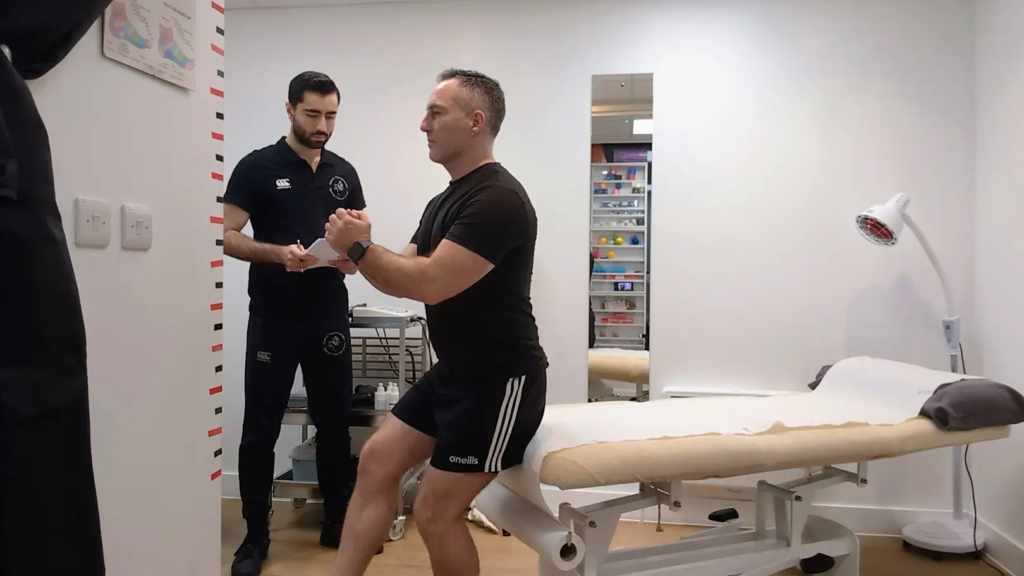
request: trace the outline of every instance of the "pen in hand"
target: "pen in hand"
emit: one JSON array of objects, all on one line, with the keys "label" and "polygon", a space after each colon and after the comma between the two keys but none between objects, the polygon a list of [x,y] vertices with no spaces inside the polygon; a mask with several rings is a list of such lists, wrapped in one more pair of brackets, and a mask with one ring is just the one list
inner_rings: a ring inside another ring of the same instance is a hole
[{"label": "pen in hand", "polygon": [[[300,250],[305,251],[304,247],[302,245],[301,240],[297,240],[296,243]],[[304,272],[304,260],[300,260],[299,263],[300,268],[300,272]]]}]

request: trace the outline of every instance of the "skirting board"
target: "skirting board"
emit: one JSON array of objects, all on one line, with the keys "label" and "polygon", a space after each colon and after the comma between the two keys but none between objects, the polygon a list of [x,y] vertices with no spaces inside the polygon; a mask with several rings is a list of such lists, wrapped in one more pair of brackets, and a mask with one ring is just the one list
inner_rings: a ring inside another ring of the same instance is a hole
[{"label": "skirting board", "polygon": [[[904,525],[915,522],[946,518],[949,512],[928,510],[832,505],[815,505],[811,513],[840,522],[859,534],[899,536]],[[736,508],[744,525],[753,525],[754,511],[752,503],[702,500],[683,501],[683,511],[671,512],[666,507],[662,509],[662,522],[667,524],[708,525],[707,516],[713,511],[724,508]],[[1010,576],[1024,576],[1024,546],[1008,538],[980,519],[978,523],[978,529],[988,536],[986,551]],[[626,493],[593,489],[565,491],[547,487],[542,491],[553,512],[562,501],[575,506],[583,506],[610,499]],[[227,498],[239,498],[237,473],[227,472],[222,475],[222,497]],[[657,511],[652,508],[645,511],[624,515],[622,520],[657,522]]]}]

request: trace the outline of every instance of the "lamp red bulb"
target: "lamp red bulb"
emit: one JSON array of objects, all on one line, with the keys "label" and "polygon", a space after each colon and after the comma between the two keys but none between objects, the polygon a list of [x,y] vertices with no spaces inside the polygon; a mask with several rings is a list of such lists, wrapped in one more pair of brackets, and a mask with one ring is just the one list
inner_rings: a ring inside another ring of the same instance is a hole
[{"label": "lamp red bulb", "polygon": [[888,246],[896,244],[896,236],[893,230],[889,226],[877,219],[868,215],[863,214],[857,217],[857,227],[861,234],[867,239],[875,244]]}]

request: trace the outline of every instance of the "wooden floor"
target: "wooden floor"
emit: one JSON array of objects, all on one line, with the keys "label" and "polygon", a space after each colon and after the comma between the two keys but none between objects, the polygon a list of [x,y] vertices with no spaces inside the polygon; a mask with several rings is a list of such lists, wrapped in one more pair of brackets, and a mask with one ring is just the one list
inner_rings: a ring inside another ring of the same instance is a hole
[{"label": "wooden floor", "polygon": [[[321,508],[312,504],[295,511],[288,502],[275,502],[271,529],[272,545],[262,576],[328,576],[336,551],[321,548],[318,543]],[[906,553],[897,538],[863,537],[862,541],[861,576],[995,576],[996,570],[974,560],[936,562]],[[514,538],[493,535],[471,525],[470,530],[480,550],[482,575],[521,576],[537,576],[537,554]],[[384,554],[374,557],[366,576],[426,576],[431,574],[427,552],[416,531],[414,522],[409,522],[403,539],[386,545]],[[653,544],[674,540],[694,531],[686,527],[666,525],[661,533],[656,532],[654,523],[622,522],[616,535],[613,548]],[[239,500],[224,500],[222,506],[222,576],[230,576],[230,565],[234,553],[245,533],[245,527],[241,517]],[[779,575],[801,575],[800,571],[792,570]]]}]

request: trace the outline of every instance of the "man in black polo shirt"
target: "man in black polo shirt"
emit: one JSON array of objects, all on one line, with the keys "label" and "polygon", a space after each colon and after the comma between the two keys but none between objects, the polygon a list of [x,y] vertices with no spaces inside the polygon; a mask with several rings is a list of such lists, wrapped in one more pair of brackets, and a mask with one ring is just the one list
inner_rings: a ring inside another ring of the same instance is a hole
[{"label": "man in black polo shirt", "polygon": [[439,361],[399,402],[362,450],[355,492],[348,510],[333,576],[362,575],[391,523],[394,497],[402,474],[420,461],[431,460],[414,505],[417,527],[427,546],[435,575],[478,575],[480,561],[462,515],[473,499],[500,471],[519,464],[541,421],[545,410],[547,357],[540,343],[530,297],[537,227],[536,214],[522,185],[493,158],[492,149],[504,117],[504,94],[497,81],[475,71],[449,70],[440,75],[420,128],[427,136],[430,159],[444,166],[452,179],[448,188],[429,202],[409,245],[399,255],[371,242],[369,220],[363,212],[340,210],[326,224],[327,239],[336,251],[347,256],[369,282],[385,293],[425,302],[429,329]]},{"label": "man in black polo shirt", "polygon": [[[292,126],[289,134],[276,143],[248,154],[237,163],[226,188],[224,215],[224,251],[228,255],[250,263],[248,292],[250,299],[245,370],[245,411],[238,461],[240,491],[248,532],[232,565],[232,576],[252,576],[259,574],[269,546],[268,519],[274,468],[274,450],[296,373],[300,365],[309,403],[309,412],[316,429],[316,461],[325,514],[320,541],[323,546],[336,547],[350,493],[349,462],[351,443],[348,427],[352,388],[351,351],[349,345],[348,297],[343,274],[337,267],[318,262],[303,250],[323,235],[324,222],[338,209],[364,210],[365,203],[358,175],[351,163],[323,148],[333,132],[340,96],[334,82],[323,74],[308,71],[294,78],[289,86],[287,112]],[[252,221],[253,239],[242,234],[242,229]]]}]

